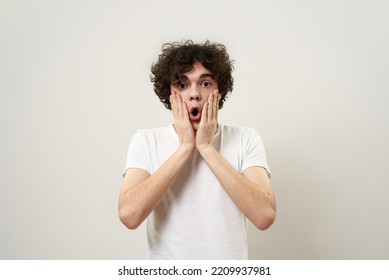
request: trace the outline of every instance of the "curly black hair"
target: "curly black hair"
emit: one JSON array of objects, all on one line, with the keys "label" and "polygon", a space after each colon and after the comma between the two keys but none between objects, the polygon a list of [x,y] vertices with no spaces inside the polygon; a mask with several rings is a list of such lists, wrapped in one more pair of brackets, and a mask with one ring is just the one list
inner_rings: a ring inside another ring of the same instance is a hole
[{"label": "curly black hair", "polygon": [[156,94],[167,109],[171,109],[169,97],[171,93],[170,86],[181,79],[185,73],[191,71],[195,63],[199,62],[210,71],[218,85],[218,89],[221,96],[218,109],[222,108],[223,104],[226,99],[228,94],[232,92],[233,86],[233,79],[232,75],[233,67],[233,61],[230,59],[225,46],[217,43],[212,43],[208,40],[203,44],[195,44],[190,39],[182,42],[176,42],[163,44],[161,53],[157,62],[153,63],[151,67],[151,74],[150,79],[153,84],[153,88]]}]

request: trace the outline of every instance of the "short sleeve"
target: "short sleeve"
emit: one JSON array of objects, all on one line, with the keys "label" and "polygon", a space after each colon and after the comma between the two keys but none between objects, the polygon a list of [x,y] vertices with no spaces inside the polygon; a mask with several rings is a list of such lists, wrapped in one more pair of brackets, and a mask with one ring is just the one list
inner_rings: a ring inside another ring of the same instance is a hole
[{"label": "short sleeve", "polygon": [[123,177],[127,169],[132,168],[139,168],[144,170],[151,174],[151,166],[148,147],[147,141],[147,137],[145,135],[142,130],[138,130],[133,137],[130,143],[127,154],[127,158],[126,165],[123,175]]},{"label": "short sleeve", "polygon": [[264,145],[262,139],[259,134],[255,129],[251,128],[246,128],[242,133],[242,137],[241,141],[243,154],[242,159],[242,170],[249,168],[247,167],[257,166],[265,168],[267,172],[269,178],[271,177],[271,173],[267,162],[266,153]]}]

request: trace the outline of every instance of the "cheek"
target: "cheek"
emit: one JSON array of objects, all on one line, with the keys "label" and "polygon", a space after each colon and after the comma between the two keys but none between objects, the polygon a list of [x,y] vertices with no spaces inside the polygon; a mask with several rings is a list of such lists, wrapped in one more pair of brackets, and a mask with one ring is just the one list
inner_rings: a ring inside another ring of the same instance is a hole
[{"label": "cheek", "polygon": [[182,100],[186,100],[187,98],[187,94],[185,94],[185,91],[180,91],[176,89],[175,88],[175,92],[180,96]]},{"label": "cheek", "polygon": [[180,94],[180,96],[183,102],[186,106],[188,108],[189,108],[192,106],[190,105],[191,103],[189,99],[186,95],[182,94]]},{"label": "cheek", "polygon": [[177,92],[179,96],[180,96],[182,100],[185,100],[186,98],[185,99],[186,95],[185,94],[181,92]]},{"label": "cheek", "polygon": [[206,94],[203,99],[204,101],[205,102],[209,100],[210,92]]}]

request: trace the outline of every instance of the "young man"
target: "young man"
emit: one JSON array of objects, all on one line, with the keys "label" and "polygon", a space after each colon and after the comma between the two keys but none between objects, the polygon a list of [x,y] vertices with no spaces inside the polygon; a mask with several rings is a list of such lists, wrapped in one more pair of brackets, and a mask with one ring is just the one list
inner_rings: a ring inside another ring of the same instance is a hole
[{"label": "young man", "polygon": [[203,44],[194,44],[191,40],[181,43],[164,44],[159,60],[151,67],[152,74],[151,80],[154,84],[154,90],[165,106],[173,111],[174,124],[161,128],[138,131],[133,137],[128,152],[127,163],[119,200],[119,216],[124,225],[131,229],[135,229],[147,218],[147,230],[150,259],[247,259],[246,224],[246,217],[259,229],[264,230],[271,226],[276,216],[276,203],[269,179],[270,175],[264,148],[260,137],[254,129],[229,127],[218,123],[218,111],[233,88],[232,64],[224,46],[207,42]]}]

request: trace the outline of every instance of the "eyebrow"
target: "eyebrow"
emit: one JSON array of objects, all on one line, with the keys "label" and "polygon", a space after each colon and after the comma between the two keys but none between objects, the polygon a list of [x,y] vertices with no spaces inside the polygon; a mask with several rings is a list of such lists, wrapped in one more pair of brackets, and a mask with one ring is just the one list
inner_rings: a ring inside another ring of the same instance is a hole
[{"label": "eyebrow", "polygon": [[[204,73],[200,75],[199,79],[208,78],[210,78],[214,80],[215,79],[213,74],[209,73]],[[179,79],[180,81],[184,80],[188,80],[188,78],[184,73]]]},{"label": "eyebrow", "polygon": [[205,73],[200,75],[200,79],[203,78],[207,78],[208,77],[212,79],[214,79],[214,75],[210,73]]}]

